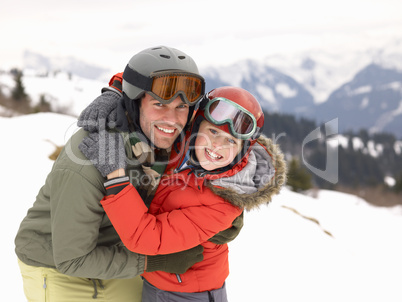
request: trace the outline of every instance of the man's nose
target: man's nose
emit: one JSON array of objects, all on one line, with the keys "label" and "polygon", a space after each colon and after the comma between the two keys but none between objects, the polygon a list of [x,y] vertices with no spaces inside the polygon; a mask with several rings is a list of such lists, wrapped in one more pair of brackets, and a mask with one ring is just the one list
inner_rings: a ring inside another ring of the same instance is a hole
[{"label": "man's nose", "polygon": [[[165,122],[166,121],[174,123],[178,123],[180,120],[181,115],[179,114],[183,114],[182,112],[177,110],[176,107],[177,106],[170,105],[172,106],[167,106],[164,112],[163,118]],[[175,100],[173,100],[171,104],[177,104],[176,100],[179,100],[181,103],[181,99],[179,95]]]},{"label": "man's nose", "polygon": [[177,114],[176,110],[170,108],[165,110],[162,120],[166,122],[168,122],[174,124],[178,123],[179,120]]}]

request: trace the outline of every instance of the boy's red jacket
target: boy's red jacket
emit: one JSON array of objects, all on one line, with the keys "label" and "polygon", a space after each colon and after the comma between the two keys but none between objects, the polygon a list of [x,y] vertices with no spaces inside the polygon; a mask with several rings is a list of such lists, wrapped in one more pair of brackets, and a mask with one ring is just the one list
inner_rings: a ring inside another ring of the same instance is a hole
[{"label": "boy's red jacket", "polygon": [[204,260],[196,264],[185,273],[180,276],[182,281],[180,284],[176,275],[160,271],[150,273],[146,272],[142,275],[149,282],[160,289],[169,291],[196,292],[217,289],[222,286],[229,273],[227,244],[217,245],[207,240],[219,232],[230,227],[234,219],[241,214],[242,209],[234,206],[215,194],[203,185],[204,178],[197,178],[194,173],[188,174],[189,170],[184,171],[162,178],[157,191],[149,209],[145,205],[134,187],[130,184],[118,194],[102,201],[103,206],[123,242],[129,250],[146,255],[167,254],[182,251],[202,244],[204,248]]},{"label": "boy's red jacket", "polygon": [[244,208],[248,210],[269,202],[272,196],[278,193],[286,177],[286,166],[282,155],[276,145],[269,139],[261,137],[252,149],[261,155],[259,159],[260,163],[265,160],[270,162],[275,168],[276,174],[268,183],[260,184],[253,194],[240,194],[233,190],[212,186],[210,182],[211,178],[217,178],[241,175],[248,160],[247,156],[231,170],[219,175],[207,175],[203,177],[198,177],[188,169],[178,173],[173,174],[171,169],[167,169],[169,175],[162,177],[154,198],[149,209],[144,204],[136,190],[131,184],[116,195],[104,198],[101,202],[106,212],[123,242],[129,250],[145,255],[166,254],[182,251],[202,244],[204,248],[204,260],[194,265],[185,273],[180,276],[181,284],[176,275],[160,271],[142,274],[144,278],[160,289],[168,291],[191,292],[198,292],[216,289],[222,286],[229,273],[228,254],[228,244],[217,245],[207,240],[219,232],[228,228],[236,217],[240,215]]}]

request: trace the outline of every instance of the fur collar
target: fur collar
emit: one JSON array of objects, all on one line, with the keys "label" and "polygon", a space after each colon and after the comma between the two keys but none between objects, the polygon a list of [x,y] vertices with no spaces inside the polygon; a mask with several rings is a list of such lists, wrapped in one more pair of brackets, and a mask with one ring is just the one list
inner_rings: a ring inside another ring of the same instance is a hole
[{"label": "fur collar", "polygon": [[[261,135],[256,144],[252,148],[252,152],[255,156],[255,161],[253,170],[253,174],[251,178],[243,173],[248,172],[247,166],[240,172],[232,177],[237,177],[237,181],[233,178],[231,186],[225,186],[223,182],[206,181],[206,186],[211,189],[213,193],[223,198],[235,206],[249,210],[257,208],[261,205],[269,203],[274,195],[278,194],[286,181],[287,169],[286,163],[283,155],[278,145],[274,144],[271,139]],[[250,188],[250,179],[254,189],[241,190],[239,185],[239,178],[242,183],[247,182],[247,187]]]}]

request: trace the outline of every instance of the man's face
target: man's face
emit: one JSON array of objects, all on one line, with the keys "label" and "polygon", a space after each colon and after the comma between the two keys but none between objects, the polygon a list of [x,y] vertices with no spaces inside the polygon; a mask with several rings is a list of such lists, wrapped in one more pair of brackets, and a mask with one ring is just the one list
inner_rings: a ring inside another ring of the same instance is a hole
[{"label": "man's face", "polygon": [[169,104],[163,104],[153,98],[153,97],[146,93],[144,97],[142,98],[140,106],[140,115],[139,119],[141,128],[144,133],[157,148],[166,149],[170,148],[175,140],[180,134],[186,124],[189,111],[189,106],[182,101],[180,97],[178,97]]}]

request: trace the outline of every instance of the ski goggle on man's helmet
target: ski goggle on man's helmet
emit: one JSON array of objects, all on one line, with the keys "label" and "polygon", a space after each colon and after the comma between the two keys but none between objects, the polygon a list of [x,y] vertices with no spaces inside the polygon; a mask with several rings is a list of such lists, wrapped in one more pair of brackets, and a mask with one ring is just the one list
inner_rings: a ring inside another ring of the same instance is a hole
[{"label": "ski goggle on man's helmet", "polygon": [[126,81],[135,83],[137,87],[141,88],[160,102],[164,104],[168,104],[170,103],[181,94],[183,97],[183,101],[189,105],[193,105],[201,99],[205,90],[205,81],[200,75],[176,71],[165,71],[152,73],[150,77],[143,76],[143,75],[130,68],[126,67],[123,77]]},{"label": "ski goggle on man's helmet", "polygon": [[146,49],[133,56],[128,63],[123,73],[123,92],[132,100],[137,99],[142,96],[145,92],[149,94],[159,101],[164,104],[169,104],[180,95],[185,103],[191,106],[195,105],[203,96],[205,92],[205,80],[199,73],[197,66],[191,57],[177,49],[164,46],[159,46]]},{"label": "ski goggle on man's helmet", "polygon": [[235,137],[244,140],[255,140],[260,136],[264,121],[264,117],[263,112],[259,103],[252,94],[242,88],[234,87],[222,87],[213,90],[206,95],[203,112],[206,120],[215,125],[219,126],[224,125],[228,125],[230,134]]}]

